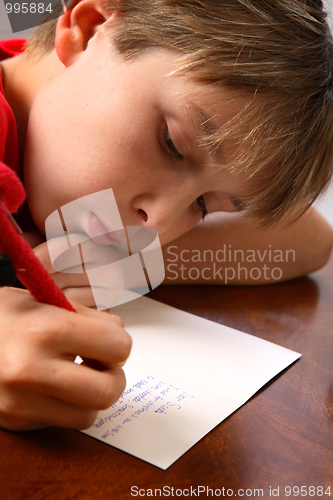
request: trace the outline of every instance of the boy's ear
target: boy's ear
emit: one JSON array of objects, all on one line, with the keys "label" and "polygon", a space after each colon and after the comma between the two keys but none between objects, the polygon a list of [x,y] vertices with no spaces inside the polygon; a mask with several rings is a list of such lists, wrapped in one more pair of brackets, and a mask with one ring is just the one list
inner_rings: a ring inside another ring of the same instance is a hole
[{"label": "boy's ear", "polygon": [[109,11],[105,9],[103,0],[82,0],[77,2],[73,8],[59,17],[56,29],[55,40],[55,48],[60,61],[66,66],[70,66],[86,48],[90,39],[94,36],[97,31],[98,27],[112,16],[117,17],[116,11]]}]

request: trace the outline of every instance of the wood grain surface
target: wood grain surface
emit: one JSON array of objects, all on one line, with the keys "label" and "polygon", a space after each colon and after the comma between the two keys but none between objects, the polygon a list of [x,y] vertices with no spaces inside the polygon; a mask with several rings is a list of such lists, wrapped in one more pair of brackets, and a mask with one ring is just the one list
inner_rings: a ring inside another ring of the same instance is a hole
[{"label": "wood grain surface", "polygon": [[[227,325],[302,353],[302,358],[275,378],[239,409],[214,429],[168,469],[164,471],[76,431],[54,428],[19,433],[0,430],[0,500],[92,499],[99,500],[136,498],[131,492],[132,485],[142,489],[140,498],[148,498],[149,489],[168,487],[169,497],[180,497],[180,490],[193,499],[199,485],[220,490],[220,498],[274,498],[271,491],[279,486],[279,498],[314,498],[333,499],[333,257],[328,265],[318,273],[283,284],[261,287],[160,287],[150,294],[151,297],[199,316]],[[331,488],[331,496],[321,495],[318,489],[314,495],[287,496],[285,486],[322,486]],[[213,497],[205,491],[199,498]]]}]

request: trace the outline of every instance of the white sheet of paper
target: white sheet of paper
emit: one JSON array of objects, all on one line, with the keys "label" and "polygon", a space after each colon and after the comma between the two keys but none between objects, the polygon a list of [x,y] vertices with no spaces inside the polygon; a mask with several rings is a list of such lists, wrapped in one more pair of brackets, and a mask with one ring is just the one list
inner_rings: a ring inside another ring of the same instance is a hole
[{"label": "white sheet of paper", "polygon": [[126,389],[119,401],[106,410],[100,412],[93,426],[83,432],[104,442],[114,446],[163,469],[168,467],[214,427],[242,405],[266,383],[302,355],[264,340],[176,309],[145,297],[141,297],[134,301],[112,309],[112,313],[118,314],[123,318],[126,330],[130,333],[133,339],[132,353],[124,368],[127,381]]}]

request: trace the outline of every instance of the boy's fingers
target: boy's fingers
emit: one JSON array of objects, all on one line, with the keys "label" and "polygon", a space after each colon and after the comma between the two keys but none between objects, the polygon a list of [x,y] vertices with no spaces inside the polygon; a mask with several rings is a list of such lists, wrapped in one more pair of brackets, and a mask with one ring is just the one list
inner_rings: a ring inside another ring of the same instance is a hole
[{"label": "boy's fingers", "polygon": [[124,327],[124,323],[121,317],[118,316],[114,314],[110,314],[109,312],[109,318],[110,316],[111,320],[115,322],[122,327]]},{"label": "boy's fingers", "polygon": [[126,381],[124,373],[122,369],[118,367],[101,372],[90,368],[86,366],[63,360],[58,360],[51,363],[49,369],[43,374],[42,381],[37,369],[36,381],[31,381],[34,391],[44,396],[49,396],[58,400],[91,410],[101,410],[106,409],[118,400],[124,390],[126,385]]},{"label": "boy's fingers", "polygon": [[44,344],[48,350],[51,348],[55,355],[72,356],[74,357],[78,355],[83,358],[89,358],[97,361],[110,368],[115,364],[123,363],[128,357],[130,353],[132,342],[130,335],[123,329],[121,325],[112,320],[108,315],[96,311],[92,311],[88,314],[77,314],[61,310],[65,315],[59,313],[61,323],[61,327],[57,328],[57,324],[47,333],[42,334],[37,340],[40,344]]},{"label": "boy's fingers", "polygon": [[81,304],[87,308],[91,308],[97,306],[90,286],[84,286],[80,287],[76,286],[77,287],[62,288],[63,292],[69,301],[75,301]]},{"label": "boy's fingers", "polygon": [[[131,339],[122,327],[122,320],[86,308],[78,304],[74,304],[79,313],[72,312],[49,305],[37,303],[26,290],[14,289],[0,289],[1,306],[8,316],[5,322],[3,316],[1,324],[5,326],[5,333],[1,327],[0,332],[5,341],[9,335],[8,349],[1,350],[1,371],[0,426],[15,430],[41,427],[45,424],[74,428],[86,428],[92,424],[99,408],[106,407],[119,397],[125,386],[125,379],[122,370],[116,366],[127,359],[131,346]],[[83,366],[76,365],[72,360],[80,353],[83,357],[96,359],[110,369],[102,372]]]},{"label": "boy's fingers", "polygon": [[75,429],[85,429],[91,426],[94,422],[98,414],[97,410],[88,409],[49,397],[43,396],[23,390],[18,390],[15,395],[11,394],[12,406],[8,404],[6,413],[0,412],[0,426],[13,431],[20,430],[32,430],[51,425]]},{"label": "boy's fingers", "polygon": [[[101,287],[94,286],[92,289],[89,285],[79,286],[76,282],[73,286],[73,282],[69,282],[71,286],[67,287],[60,286],[67,299],[71,301],[75,301],[87,307],[96,308],[97,304],[100,310],[104,310],[112,307],[112,306],[121,295],[124,290],[119,288],[112,289],[111,287],[108,289]],[[57,278],[56,280],[55,280],[59,286]]]},{"label": "boy's fingers", "polygon": [[[97,311],[83,305],[73,300],[69,300],[77,312],[83,315],[89,316],[93,318],[96,318],[96,314],[99,318],[102,311]],[[122,318],[117,315],[108,313],[106,315],[104,310],[103,312],[103,319],[107,319],[114,322],[118,324],[119,326],[124,327],[124,323],[122,319]]]}]

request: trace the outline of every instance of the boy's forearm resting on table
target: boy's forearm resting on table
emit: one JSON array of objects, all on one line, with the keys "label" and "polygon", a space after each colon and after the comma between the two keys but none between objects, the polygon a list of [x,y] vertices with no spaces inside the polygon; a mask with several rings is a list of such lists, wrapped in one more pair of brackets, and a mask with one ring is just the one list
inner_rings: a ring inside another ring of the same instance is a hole
[{"label": "boy's forearm resting on table", "polygon": [[270,228],[260,228],[258,223],[251,220],[241,220],[237,214],[213,214],[189,232],[163,247],[166,273],[164,285],[180,284],[247,285],[269,284],[289,280],[317,270],[324,266],[330,257],[333,240],[333,231],[329,224],[312,206],[298,219],[289,226],[284,221]]}]

